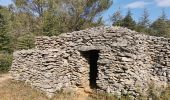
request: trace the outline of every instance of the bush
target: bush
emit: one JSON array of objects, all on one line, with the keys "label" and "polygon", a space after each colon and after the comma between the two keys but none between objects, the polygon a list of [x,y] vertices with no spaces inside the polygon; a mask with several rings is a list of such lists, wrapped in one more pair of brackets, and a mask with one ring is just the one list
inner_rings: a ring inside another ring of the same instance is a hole
[{"label": "bush", "polygon": [[160,96],[160,100],[170,100],[170,85],[165,89],[166,90],[162,92]]},{"label": "bush", "polygon": [[12,55],[10,54],[0,54],[0,73],[3,73],[8,72],[12,63]]},{"label": "bush", "polygon": [[17,44],[16,42],[15,48],[16,50],[29,49],[34,48],[35,44],[34,46],[35,40],[35,38],[33,34],[27,34],[25,35],[24,35],[20,37],[17,39]]}]

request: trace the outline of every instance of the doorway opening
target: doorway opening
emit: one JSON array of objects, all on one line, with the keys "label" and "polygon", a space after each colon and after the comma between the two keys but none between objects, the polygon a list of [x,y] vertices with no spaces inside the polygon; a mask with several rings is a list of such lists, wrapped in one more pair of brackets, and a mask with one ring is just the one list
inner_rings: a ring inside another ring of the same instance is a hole
[{"label": "doorway opening", "polygon": [[83,55],[87,60],[90,67],[89,70],[89,84],[91,89],[96,89],[97,88],[97,84],[96,81],[98,77],[98,68],[97,63],[99,56],[99,50],[91,50],[87,51],[83,51],[82,53]]}]

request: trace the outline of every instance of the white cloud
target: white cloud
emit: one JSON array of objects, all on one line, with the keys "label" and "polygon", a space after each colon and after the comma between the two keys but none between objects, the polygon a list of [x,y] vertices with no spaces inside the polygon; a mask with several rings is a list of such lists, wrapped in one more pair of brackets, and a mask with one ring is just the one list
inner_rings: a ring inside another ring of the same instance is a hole
[{"label": "white cloud", "polygon": [[[131,3],[126,5],[125,8],[133,8],[131,9],[136,8],[144,8],[145,6],[151,4],[149,2],[139,1],[135,1],[137,2],[133,2]],[[160,1],[162,0],[158,0]],[[168,0],[168,1],[169,1],[170,0]]]},{"label": "white cloud", "polygon": [[170,7],[170,0],[155,0],[158,6],[161,7]]}]

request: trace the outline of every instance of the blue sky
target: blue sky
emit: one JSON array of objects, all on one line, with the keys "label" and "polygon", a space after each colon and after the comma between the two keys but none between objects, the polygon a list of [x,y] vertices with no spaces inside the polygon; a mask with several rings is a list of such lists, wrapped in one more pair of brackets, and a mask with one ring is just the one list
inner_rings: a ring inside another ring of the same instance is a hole
[{"label": "blue sky", "polygon": [[[143,12],[143,9],[146,8],[148,9],[150,16],[150,18],[152,21],[157,19],[160,15],[163,8],[164,9],[166,13],[168,18],[170,19],[170,0],[113,0],[114,3],[113,4],[108,10],[103,13],[104,19],[106,23],[106,24],[110,24],[110,23],[109,19],[112,14],[117,10],[120,8],[121,11],[123,15],[126,15],[127,10],[129,7],[132,11],[133,16],[136,21],[138,21]],[[0,5],[4,5],[6,6],[12,3],[11,0],[0,0]]]},{"label": "blue sky", "polygon": [[170,19],[170,0],[116,0],[112,1],[114,2],[112,6],[103,14],[105,20],[108,25],[109,23],[109,16],[110,16],[116,11],[120,8],[120,9],[122,13],[122,15],[126,15],[128,9],[129,7],[132,11],[133,16],[136,21],[138,21],[141,16],[143,13],[143,9],[146,8],[148,9],[150,16],[150,20],[153,21],[157,19],[160,15],[162,11],[162,9],[164,9],[167,15],[168,19]]},{"label": "blue sky", "polygon": [[5,5],[6,6],[12,3],[11,0],[0,0],[0,5]]}]

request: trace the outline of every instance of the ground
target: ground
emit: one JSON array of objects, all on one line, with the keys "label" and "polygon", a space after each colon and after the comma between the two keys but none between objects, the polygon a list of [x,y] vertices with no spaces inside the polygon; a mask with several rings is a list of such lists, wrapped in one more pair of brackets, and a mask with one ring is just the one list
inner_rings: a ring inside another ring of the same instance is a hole
[{"label": "ground", "polygon": [[[0,100],[132,100],[127,96],[123,97],[120,99],[115,99],[118,98],[110,94],[105,93],[101,94],[92,93],[90,94],[84,93],[80,90],[82,92],[76,91],[80,93],[79,94],[65,93],[62,92],[57,94],[52,98],[50,99],[46,97],[44,93],[41,92],[34,89],[27,84],[22,83],[24,82],[19,82],[12,80],[10,74],[0,74]],[[152,93],[155,91],[151,90],[152,92],[150,93],[152,98],[156,98],[151,100],[170,100],[170,86],[169,88],[160,95],[162,96],[157,97]],[[148,97],[140,97],[140,100],[147,100]],[[146,99],[141,99],[144,98]]]},{"label": "ground", "polygon": [[0,74],[0,83],[1,83],[9,79],[11,79],[11,78],[10,74]]},{"label": "ground", "polygon": [[[97,99],[93,99],[89,97],[87,96],[89,95],[82,93],[80,93],[80,95],[67,94],[61,93],[57,94],[54,98],[50,99],[45,96],[44,94],[39,91],[36,90],[32,88],[28,85],[27,85],[22,82],[17,82],[13,80],[12,79],[10,75],[11,74],[1,74],[0,77],[0,100],[95,100]],[[110,99],[108,100],[112,100],[114,99]]]}]

